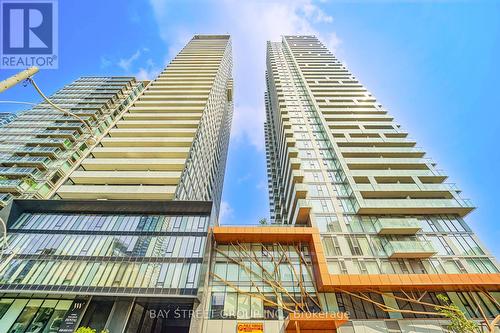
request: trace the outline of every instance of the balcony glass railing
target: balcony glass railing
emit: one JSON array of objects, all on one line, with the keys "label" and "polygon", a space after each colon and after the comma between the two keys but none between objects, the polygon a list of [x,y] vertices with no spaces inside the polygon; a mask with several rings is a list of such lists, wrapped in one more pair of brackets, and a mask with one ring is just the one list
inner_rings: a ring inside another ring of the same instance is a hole
[{"label": "balcony glass railing", "polygon": [[420,240],[408,240],[400,241],[390,240],[384,245],[384,249],[390,258],[426,258],[431,256],[437,253],[430,241]]},{"label": "balcony glass railing", "polygon": [[413,218],[379,218],[375,223],[375,229],[378,234],[414,234],[421,229],[420,224],[417,219]]},{"label": "balcony glass railing", "polygon": [[12,156],[12,157],[5,158],[0,158],[0,164],[3,164],[4,166],[17,165],[35,166],[36,167],[48,168],[49,164],[52,162],[50,158],[46,157],[35,157],[31,156],[25,157]]},{"label": "balcony glass railing", "polygon": [[26,168],[19,167],[14,167],[8,168],[4,167],[0,167],[0,176],[31,176],[36,177],[39,173],[38,169],[26,167]]},{"label": "balcony glass railing", "polygon": [[52,145],[57,145],[63,147],[69,147],[71,144],[70,140],[66,139],[58,138],[49,138],[43,139],[45,138],[41,138],[37,139],[30,139],[26,141],[26,144],[36,144],[45,145],[43,144]]},{"label": "balcony glass railing", "polygon": [[34,154],[38,153],[39,154],[48,154],[46,153],[53,154],[57,154],[61,152],[60,148],[54,147],[32,147],[26,146],[28,147],[17,148],[19,149],[13,149],[12,153],[19,153]]},{"label": "balcony glass railing", "polygon": [[5,192],[21,193],[22,192],[28,190],[30,186],[24,180],[18,179],[0,179],[0,191]]}]

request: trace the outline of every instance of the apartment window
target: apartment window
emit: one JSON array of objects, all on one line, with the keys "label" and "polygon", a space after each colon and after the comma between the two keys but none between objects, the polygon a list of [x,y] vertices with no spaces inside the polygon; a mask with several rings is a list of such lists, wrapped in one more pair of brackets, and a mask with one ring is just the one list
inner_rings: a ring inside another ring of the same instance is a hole
[{"label": "apartment window", "polygon": [[363,261],[366,268],[367,274],[379,274],[380,272],[378,264],[376,260],[366,260],[366,259]]},{"label": "apartment window", "polygon": [[324,248],[327,256],[337,256],[341,255],[341,250],[336,236],[327,236],[322,238]]},{"label": "apartment window", "polygon": [[430,235],[426,237],[430,240],[439,255],[452,255],[454,254],[450,247],[448,245],[446,241],[443,237],[444,236],[433,236]]},{"label": "apartment window", "polygon": [[465,255],[484,255],[484,253],[480,247],[478,245],[473,239],[471,236],[467,235],[466,236],[450,235],[449,237],[455,246],[460,252],[460,254]]},{"label": "apartment window", "polygon": [[476,258],[472,259],[465,259],[468,264],[472,269],[474,273],[498,273],[498,269],[496,267],[491,261],[490,259],[484,258]]},{"label": "apartment window", "polygon": [[341,230],[340,224],[338,220],[337,216],[333,215],[331,216],[320,216],[316,217],[315,221],[318,228],[320,232],[340,232]]},{"label": "apartment window", "polygon": [[451,274],[460,273],[461,271],[455,260],[451,259],[447,259],[442,261],[444,269],[446,273]]},{"label": "apartment window", "polygon": [[408,260],[408,262],[414,274],[426,274],[427,272],[421,260]]},{"label": "apartment window", "polygon": [[236,319],[238,300],[238,294],[236,293],[226,293],[224,302],[223,313],[223,317],[226,318],[231,318]]},{"label": "apartment window", "polygon": [[364,262],[361,260],[354,259],[354,263],[357,264],[357,267],[360,274],[368,274],[368,271]]},{"label": "apartment window", "polygon": [[349,231],[350,232],[363,232],[363,228],[362,228],[360,220],[356,216],[346,215],[344,218],[346,224]]},{"label": "apartment window", "polygon": [[[411,312],[401,312],[403,318],[435,318],[431,315],[423,314],[430,312],[436,312],[433,306],[423,305],[418,303],[410,302],[397,298],[396,301],[400,310],[409,310],[417,312],[425,312],[420,314]],[[440,301],[437,298],[435,293],[431,292],[426,292],[421,295],[422,301],[428,303],[432,304],[441,305]],[[394,295],[401,298],[405,298],[405,294],[395,292]]]},{"label": "apartment window", "polygon": [[447,232],[465,232],[467,231],[462,224],[459,218],[458,218],[451,216],[438,216],[433,219],[437,222],[436,223],[441,227],[441,229]]},{"label": "apartment window", "polygon": [[279,308],[273,304],[275,304],[279,303],[278,302],[275,294],[267,294],[265,297],[266,301],[263,301],[263,307],[265,318],[266,319],[272,319],[276,320],[279,319]]},{"label": "apartment window", "polygon": [[438,232],[438,228],[437,228],[432,220],[428,218],[424,218],[419,220],[423,231],[426,232]]},{"label": "apartment window", "polygon": [[361,247],[356,237],[348,236],[346,238],[352,255],[358,256],[363,255],[363,252]]},{"label": "apartment window", "polygon": [[[237,312],[235,311],[237,314],[237,318],[240,319],[250,319],[251,317],[251,298],[249,295],[243,294],[238,294],[237,300],[238,300],[237,306],[238,308]],[[236,310],[236,305],[235,308]]]},{"label": "apartment window", "polygon": [[364,217],[360,220],[362,227],[362,229],[366,232],[375,232],[374,221],[375,223],[376,219],[375,217],[372,218],[368,217]]},{"label": "apartment window", "polygon": [[379,261],[381,265],[380,268],[382,274],[394,274],[395,272],[390,261],[388,260],[383,259]]},{"label": "apartment window", "polygon": [[[341,293],[335,293],[338,307],[340,312],[349,312],[351,319],[388,319],[388,314],[377,307],[372,303],[361,299],[357,297]],[[367,296],[372,300],[379,303],[384,303],[383,299],[381,295],[376,293],[367,293]]]},{"label": "apartment window", "polygon": [[227,280],[230,281],[238,281],[238,277],[239,267],[237,264],[233,264],[229,263],[227,265]]},{"label": "apartment window", "polygon": [[409,271],[404,260],[398,259],[400,260],[393,261],[391,262],[394,270],[396,274],[408,274],[409,272]]}]

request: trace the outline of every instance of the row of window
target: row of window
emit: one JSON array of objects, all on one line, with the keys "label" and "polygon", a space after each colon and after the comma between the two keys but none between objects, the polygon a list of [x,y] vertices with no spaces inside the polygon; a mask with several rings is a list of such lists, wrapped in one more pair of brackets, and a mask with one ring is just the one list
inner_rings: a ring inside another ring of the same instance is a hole
[{"label": "row of window", "polygon": [[430,242],[437,255],[458,255],[471,256],[486,255],[480,247],[469,234],[463,234],[461,235],[452,235],[442,236],[438,235],[398,236],[355,235],[322,235],[323,246],[325,251],[326,256],[340,256],[344,255],[353,256],[386,256],[390,255],[390,247],[384,245],[391,241],[408,241],[409,243],[413,241]]},{"label": "row of window", "polygon": [[210,219],[206,216],[173,216],[151,215],[134,215],[86,214],[56,214],[34,213],[24,213],[13,225],[10,229],[43,230],[91,231],[110,232],[207,232]]},{"label": "row of window", "polygon": [[206,237],[202,236],[119,236],[97,235],[39,234],[30,234],[10,233],[8,237],[8,248],[17,254],[46,255],[83,256],[128,257],[189,258],[202,258],[206,242]]},{"label": "row of window", "polygon": [[213,272],[216,276],[213,282],[220,282],[222,279],[226,281],[243,283],[249,285],[251,281],[261,285],[266,280],[276,281],[282,285],[285,289],[297,287],[302,283],[306,287],[310,287],[314,290],[312,282],[312,272],[306,267],[300,267],[300,263],[292,266],[288,264],[282,264],[276,265],[270,262],[264,262],[259,265],[252,262],[247,262],[242,265],[223,262],[217,262],[214,267]]},{"label": "row of window", "polygon": [[380,259],[328,259],[328,266],[330,274],[447,274],[470,273],[499,273],[498,269],[489,258],[473,258],[465,260],[465,266],[460,259],[446,259],[441,258],[437,259],[400,259],[396,260]]},{"label": "row of window", "polygon": [[241,257],[245,259],[248,255],[259,258],[259,261],[268,261],[273,259],[271,258],[279,258],[284,254],[293,261],[299,262],[299,258],[301,257],[308,262],[310,257],[308,247],[305,245],[288,245],[277,243],[268,243],[264,244],[252,243],[238,243],[240,244],[226,245],[217,245],[217,249],[216,256],[219,258],[224,258],[228,256],[232,258]]},{"label": "row of window", "polygon": [[[32,286],[68,286],[68,290],[79,287],[108,287],[131,288],[166,288],[170,289],[197,288],[200,263],[188,263],[184,262],[166,263],[111,262],[72,261],[66,260],[31,260],[13,259],[8,266],[0,275],[0,285],[10,285],[14,284],[25,290]],[[9,290],[14,286],[8,286]]]},{"label": "row of window", "polygon": [[[211,296],[210,319],[268,319],[273,320],[284,319],[288,314],[287,308],[295,312],[297,304],[296,302],[303,303],[304,308],[307,308],[311,312],[319,312],[318,301],[314,295],[310,295],[306,298],[302,293],[272,293],[256,294],[253,296],[246,294],[230,292],[225,293],[221,292],[213,292]],[[276,304],[282,305],[282,307],[277,306]]]}]

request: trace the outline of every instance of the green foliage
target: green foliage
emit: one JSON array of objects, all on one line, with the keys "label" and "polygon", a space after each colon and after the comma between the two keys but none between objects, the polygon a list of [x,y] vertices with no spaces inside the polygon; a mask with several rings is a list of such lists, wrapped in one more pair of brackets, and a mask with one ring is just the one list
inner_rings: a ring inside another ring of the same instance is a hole
[{"label": "green foliage", "polygon": [[265,218],[263,218],[259,220],[259,224],[263,225],[267,225],[268,223],[267,219]]},{"label": "green foliage", "polygon": [[76,331],[75,333],[96,333],[96,330],[89,327],[79,327]]},{"label": "green foliage", "polygon": [[449,299],[444,295],[440,294],[436,296],[444,305],[446,307],[436,307],[435,310],[441,313],[451,322],[448,328],[451,332],[460,333],[472,333],[479,332],[479,328],[476,322],[468,319],[465,315],[455,304],[451,303]]},{"label": "green foliage", "polygon": [[[76,331],[75,333],[96,333],[96,330],[89,327],[79,327]],[[108,333],[110,332],[106,329],[104,329],[99,332],[101,333]]]},{"label": "green foliage", "polygon": [[31,187],[35,187],[37,184],[37,182],[32,179],[28,177],[26,177],[22,179],[23,181]]}]

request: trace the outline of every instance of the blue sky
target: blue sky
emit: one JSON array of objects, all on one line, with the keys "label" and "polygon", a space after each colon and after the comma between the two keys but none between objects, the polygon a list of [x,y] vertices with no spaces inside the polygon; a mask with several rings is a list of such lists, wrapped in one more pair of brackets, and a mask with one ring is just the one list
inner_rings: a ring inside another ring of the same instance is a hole
[{"label": "blue sky", "polygon": [[[500,5],[494,1],[435,1],[357,1],[351,2],[295,0],[283,1],[118,1],[65,0],[59,2],[59,69],[43,71],[37,75],[38,83],[46,93],[51,93],[81,75],[136,75],[142,78],[152,77],[175,55],[194,33],[232,33],[235,65],[235,111],[223,199],[223,222],[233,224],[257,223],[259,219],[268,215],[267,188],[263,131],[264,111],[263,101],[266,40],[278,41],[282,34],[312,33],[318,35],[411,134],[417,141],[462,190],[464,198],[471,198],[478,209],[469,215],[467,221],[497,258],[500,254],[499,215],[496,211],[498,199],[500,161],[497,136],[500,131],[499,106],[494,102],[500,88],[500,67],[498,59],[500,52]],[[1,95],[2,100],[37,101],[33,88],[19,86]],[[19,109],[19,106],[0,105],[0,111]],[[0,70],[0,80],[11,75],[12,71]]]}]

